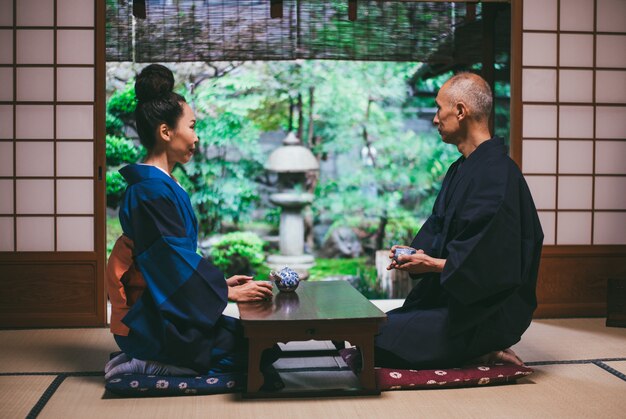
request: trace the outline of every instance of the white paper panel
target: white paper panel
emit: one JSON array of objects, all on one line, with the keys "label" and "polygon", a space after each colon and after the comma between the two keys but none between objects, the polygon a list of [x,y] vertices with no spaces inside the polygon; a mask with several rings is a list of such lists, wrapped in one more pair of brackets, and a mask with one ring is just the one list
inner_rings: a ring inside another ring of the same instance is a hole
[{"label": "white paper panel", "polygon": [[16,105],[16,138],[21,139],[54,139],[53,120],[54,114],[52,105]]},{"label": "white paper panel", "polygon": [[0,105],[0,139],[13,139],[13,106],[9,105]]},{"label": "white paper panel", "polygon": [[556,163],[557,159],[556,140],[524,140],[522,149],[523,153],[522,161],[524,173],[556,173]]},{"label": "white paper panel", "polygon": [[[626,35],[597,35],[597,45],[596,49],[597,53],[596,61],[598,67],[619,68],[626,68]],[[626,31],[626,27],[622,30]]]},{"label": "white paper panel", "polygon": [[594,215],[594,244],[601,245],[622,245],[626,244],[626,212],[614,212],[608,213],[596,212]]},{"label": "white paper panel", "polygon": [[94,26],[94,1],[86,0],[57,0],[57,25],[62,27],[65,26],[81,26],[85,27],[90,26]]},{"label": "white paper panel", "polygon": [[11,26],[13,23],[13,0],[0,0],[0,26]]},{"label": "white paper panel", "polygon": [[0,176],[13,176],[13,142],[6,142],[2,141],[0,144]]},{"label": "white paper panel", "polygon": [[523,105],[523,137],[528,138],[555,138],[557,134],[556,126],[557,120],[556,106],[548,105]]},{"label": "white paper panel", "polygon": [[66,176],[93,176],[94,171],[93,164],[93,142],[57,142],[57,176],[61,177]]},{"label": "white paper panel", "polygon": [[13,68],[7,67],[2,67],[0,70],[0,86],[3,86],[0,89],[0,101],[13,101]]},{"label": "white paper panel", "polygon": [[94,251],[94,217],[57,217],[57,251]]},{"label": "white paper panel", "polygon": [[556,66],[556,34],[530,33],[524,33],[523,38],[523,66]]},{"label": "white paper panel", "polygon": [[12,179],[0,179],[0,214],[14,214],[14,187]]},{"label": "white paper panel", "polygon": [[93,101],[94,97],[94,68],[59,68],[57,71],[57,101]]},{"label": "white paper panel", "polygon": [[591,244],[591,212],[559,212],[557,216],[557,245],[587,245]]},{"label": "white paper panel", "polygon": [[606,138],[611,139],[626,139],[626,107],[610,107],[598,106],[596,109],[596,137],[602,139]]},{"label": "white paper panel", "polygon": [[577,34],[560,34],[560,66],[583,67],[593,67],[593,35]]},{"label": "white paper panel", "polygon": [[0,64],[13,64],[13,30],[4,29],[0,31]]},{"label": "white paper panel", "polygon": [[562,138],[593,138],[593,107],[589,106],[561,106],[559,109],[559,136]]},{"label": "white paper panel", "polygon": [[538,215],[544,235],[543,245],[554,245],[555,243],[556,214],[553,212],[542,211],[538,211]]},{"label": "white paper panel", "polygon": [[626,103],[626,71],[606,71],[598,70],[596,73],[596,101],[600,103]]},{"label": "white paper panel", "polygon": [[57,180],[57,214],[93,214],[94,210],[93,203],[94,198],[93,189],[93,180],[73,179]]},{"label": "white paper panel", "polygon": [[609,210],[626,209],[626,177],[609,177],[602,176],[595,178],[595,209],[607,209]]},{"label": "white paper panel", "polygon": [[54,101],[54,70],[52,67],[44,68],[33,68],[23,67],[17,69],[17,101]]},{"label": "white paper panel", "polygon": [[53,26],[54,22],[54,0],[18,0],[16,3],[16,21],[18,26]]},{"label": "white paper panel", "polygon": [[17,217],[17,251],[54,251],[54,217]]},{"label": "white paper panel", "polygon": [[524,0],[523,7],[523,28],[527,30],[557,30],[557,0]]},{"label": "white paper panel", "polygon": [[522,76],[522,97],[523,101],[535,101],[556,102],[556,70],[532,69],[524,69]]},{"label": "white paper panel", "polygon": [[556,176],[526,176],[526,180],[527,182],[537,209],[554,209],[556,202]]},{"label": "white paper panel", "polygon": [[560,70],[559,75],[559,101],[564,102],[578,102],[591,103],[593,100],[593,71],[589,70]]},{"label": "white paper panel", "polygon": [[626,1],[622,0],[597,0],[597,30],[600,32],[626,32]]},{"label": "white paper panel", "polygon": [[14,251],[14,221],[13,217],[0,217],[0,251]]},{"label": "white paper panel", "polygon": [[93,138],[93,106],[89,105],[57,105],[57,138],[62,139],[89,139]]},{"label": "white paper panel", "polygon": [[16,214],[54,214],[54,181],[51,179],[16,179]]},{"label": "white paper panel", "polygon": [[94,64],[94,30],[57,30],[57,60],[59,64]]},{"label": "white paper panel", "polygon": [[596,174],[626,174],[626,147],[626,141],[596,141]]},{"label": "white paper panel", "polygon": [[571,141],[561,140],[559,143],[559,173],[566,174],[593,174],[593,141]]},{"label": "white paper panel", "polygon": [[54,35],[52,30],[17,30],[17,45],[16,58],[18,64],[53,64],[53,45]]},{"label": "white paper panel", "polygon": [[558,209],[592,209],[592,202],[593,178],[590,176],[585,177],[579,176],[560,176],[558,182]]},{"label": "white paper panel", "polygon": [[52,141],[46,142],[27,142],[16,142],[16,172],[17,176],[54,176],[54,144]]},{"label": "white paper panel", "polygon": [[593,15],[594,17],[594,0],[566,0],[562,5],[560,11],[560,30],[565,31],[585,31],[592,32],[594,29]]}]

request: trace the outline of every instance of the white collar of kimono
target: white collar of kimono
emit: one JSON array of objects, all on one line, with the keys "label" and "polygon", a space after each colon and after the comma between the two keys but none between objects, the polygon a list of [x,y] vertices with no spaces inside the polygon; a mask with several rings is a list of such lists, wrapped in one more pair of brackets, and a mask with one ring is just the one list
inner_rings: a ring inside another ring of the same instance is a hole
[{"label": "white collar of kimono", "polygon": [[180,183],[175,179],[166,171],[160,167],[156,166],[157,165],[152,165],[144,163],[138,163],[136,164],[142,165],[154,167],[164,173],[173,180],[184,190],[184,189]]}]

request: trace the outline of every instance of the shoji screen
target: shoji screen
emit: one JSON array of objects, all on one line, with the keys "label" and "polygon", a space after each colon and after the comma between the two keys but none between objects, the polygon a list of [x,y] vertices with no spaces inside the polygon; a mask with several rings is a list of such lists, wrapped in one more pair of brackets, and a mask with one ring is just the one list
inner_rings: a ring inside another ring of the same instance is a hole
[{"label": "shoji screen", "polygon": [[522,11],[521,55],[522,167],[538,208],[545,235],[545,244],[557,246],[545,249],[541,275],[544,303],[554,307],[545,314],[604,314],[606,279],[611,276],[626,276],[626,177],[626,0],[524,0]]},{"label": "shoji screen", "polygon": [[90,0],[0,0],[0,140],[0,288],[0,326],[102,324],[104,320],[104,299],[102,275],[104,256],[104,235],[102,162],[103,124],[103,74],[104,70],[103,43],[103,2]]}]

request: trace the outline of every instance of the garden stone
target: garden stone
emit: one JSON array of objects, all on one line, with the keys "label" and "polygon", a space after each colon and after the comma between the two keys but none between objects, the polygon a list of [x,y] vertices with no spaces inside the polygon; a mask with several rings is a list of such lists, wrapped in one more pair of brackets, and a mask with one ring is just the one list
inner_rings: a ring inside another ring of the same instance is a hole
[{"label": "garden stone", "polygon": [[321,255],[325,257],[336,258],[355,258],[360,256],[363,250],[362,246],[357,236],[351,228],[347,227],[339,227],[332,230],[325,242],[320,251]]}]

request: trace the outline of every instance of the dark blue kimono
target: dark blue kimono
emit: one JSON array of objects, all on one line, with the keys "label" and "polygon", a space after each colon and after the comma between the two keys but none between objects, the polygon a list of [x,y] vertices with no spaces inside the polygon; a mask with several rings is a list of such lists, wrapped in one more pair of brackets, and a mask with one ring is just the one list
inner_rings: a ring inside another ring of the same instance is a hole
[{"label": "dark blue kimono", "polygon": [[535,293],[539,262],[543,240],[543,234],[529,189],[517,165],[508,157],[506,148],[501,139],[495,138],[481,144],[467,159],[461,157],[449,168],[430,216],[411,243],[411,247],[423,250],[432,257],[446,259],[443,272],[420,275],[420,279],[401,308],[389,312],[387,322],[376,339],[376,365],[400,368],[452,367],[493,351],[505,349],[518,342],[530,323],[537,303]]},{"label": "dark blue kimono", "polygon": [[142,274],[146,283],[146,289],[121,321],[131,329],[128,336],[115,336],[117,343],[123,351],[133,358],[155,361],[190,368],[200,372],[227,368],[237,359],[245,360],[245,353],[237,356],[235,349],[244,350],[248,346],[242,336],[239,320],[221,315],[227,304],[227,286],[223,273],[217,268],[197,254],[197,222],[188,194],[171,178],[153,165],[128,165],[119,171],[129,183],[120,210],[120,219],[124,234],[134,241],[134,262]]}]

